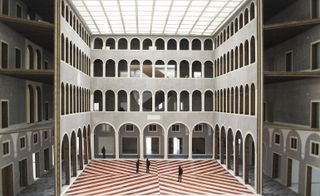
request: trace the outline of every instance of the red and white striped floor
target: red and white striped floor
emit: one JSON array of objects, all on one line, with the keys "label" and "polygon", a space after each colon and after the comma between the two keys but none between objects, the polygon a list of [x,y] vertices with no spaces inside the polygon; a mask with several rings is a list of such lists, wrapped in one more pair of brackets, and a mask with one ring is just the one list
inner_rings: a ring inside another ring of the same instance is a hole
[{"label": "red and white striped floor", "polygon": [[[93,160],[71,186],[65,195],[152,195],[156,194],[171,195],[186,195],[184,194],[199,195],[228,194],[253,194],[249,190],[219,164],[213,160],[151,160],[150,174],[146,173],[145,161],[141,161],[140,172],[136,175],[135,166],[135,160]],[[184,171],[182,182],[177,182],[178,165],[181,165]]]}]

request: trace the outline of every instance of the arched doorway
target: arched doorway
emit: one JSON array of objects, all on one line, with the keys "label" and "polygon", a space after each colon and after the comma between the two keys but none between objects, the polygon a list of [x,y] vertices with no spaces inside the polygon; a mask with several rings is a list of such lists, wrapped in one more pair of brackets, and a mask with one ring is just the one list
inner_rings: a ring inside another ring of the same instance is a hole
[{"label": "arched doorway", "polygon": [[220,143],[220,158],[221,164],[225,164],[226,156],[226,132],[224,127],[221,128]]},{"label": "arched doorway", "polygon": [[244,182],[247,184],[249,184],[254,187],[255,183],[255,146],[254,141],[252,135],[248,134],[245,139],[245,143],[244,160]]},{"label": "arched doorway", "polygon": [[213,141],[213,129],[210,124],[204,123],[200,123],[196,125],[195,125],[192,131],[192,158],[212,158],[212,149]]},{"label": "arched doorway", "polygon": [[62,141],[61,154],[61,163],[62,183],[63,187],[65,185],[69,185],[70,183],[70,163],[69,146],[69,139],[67,134],[65,134]]},{"label": "arched doorway", "polygon": [[185,125],[181,123],[175,123],[169,127],[168,134],[168,158],[187,158],[189,154],[189,130],[186,125]]},{"label": "arched doorway", "polygon": [[[115,131],[113,127],[110,124],[104,123],[97,125],[94,130],[94,157],[97,158],[115,158]],[[105,156],[102,151],[103,147],[105,150]]]},{"label": "arched doorway", "polygon": [[158,124],[154,123],[153,123],[146,126],[143,131],[144,143],[144,157],[147,158],[163,158],[164,156],[164,130],[162,126]]},{"label": "arched doorway", "polygon": [[74,131],[73,131],[71,135],[71,165],[72,177],[76,177],[77,175],[77,152],[76,135]]},{"label": "arched doorway", "polygon": [[84,163],[87,164],[88,164],[88,147],[87,134],[86,127],[84,127],[83,130],[84,147]]},{"label": "arched doorway", "polygon": [[87,126],[88,140],[88,159],[91,160],[92,158],[91,143],[91,130],[90,125]]},{"label": "arched doorway", "polygon": [[219,127],[217,124],[215,127],[214,137],[215,139],[214,138],[215,142],[215,151],[214,158],[217,159],[215,160],[220,159],[220,137],[219,132],[220,134]]},{"label": "arched doorway", "polygon": [[234,157],[233,148],[234,144],[233,143],[233,134],[232,129],[230,129],[228,130],[227,141],[227,167],[228,169],[232,169],[233,171],[233,155]]},{"label": "arched doorway", "polygon": [[235,168],[234,171],[236,176],[243,176],[243,143],[241,131],[238,130],[235,136],[235,146],[234,159],[235,165],[234,163]]},{"label": "arched doorway", "polygon": [[78,129],[77,140],[78,152],[77,150],[78,162],[78,169],[82,170],[83,168],[83,142],[82,133],[81,129]]},{"label": "arched doorway", "polygon": [[123,124],[119,129],[119,157],[122,158],[136,158],[140,157],[140,132],[139,128],[135,125],[130,123],[125,123],[127,124]]}]

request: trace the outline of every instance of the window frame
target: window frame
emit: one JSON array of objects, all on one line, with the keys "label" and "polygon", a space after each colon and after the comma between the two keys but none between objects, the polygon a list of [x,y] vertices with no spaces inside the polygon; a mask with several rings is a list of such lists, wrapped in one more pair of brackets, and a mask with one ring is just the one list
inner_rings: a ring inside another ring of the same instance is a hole
[{"label": "window frame", "polygon": [[[1,151],[2,157],[2,158],[9,157],[11,154],[10,144],[10,140],[5,140],[1,142],[2,148],[2,153]],[[4,154],[4,144],[7,143],[8,143],[8,153],[6,154]]]},{"label": "window frame", "polygon": [[[125,132],[132,132],[130,133],[134,132],[134,125],[132,124],[126,124],[125,128]],[[128,129],[128,126],[132,126],[132,129]]]},{"label": "window frame", "polygon": [[[17,47],[15,47],[15,65],[14,65],[16,69],[22,69],[23,65],[22,66],[23,62],[22,56],[22,52],[21,48]],[[20,52],[20,68],[17,68],[16,53],[17,50],[21,51]]]},{"label": "window frame", "polygon": [[[281,134],[279,133],[274,133],[273,141],[273,145],[274,144],[278,146],[282,145],[281,144]],[[276,143],[276,136],[279,136],[279,143]]]},{"label": "window frame", "polygon": [[[297,151],[298,151],[298,137],[294,136],[290,136],[290,147],[289,145],[290,150]],[[294,149],[292,146],[292,142],[295,138],[296,142],[296,146]]]},{"label": "window frame", "polygon": [[316,40],[316,41],[310,43],[310,63],[309,67],[310,65],[310,70],[313,71],[319,71],[320,69],[320,67],[316,69],[313,69],[313,61],[312,63],[313,59],[313,53],[312,48],[313,50],[313,45],[318,44],[319,44],[319,49],[320,47],[320,40]]},{"label": "window frame", "polygon": [[[319,158],[320,156],[320,142],[319,141],[311,140],[310,141],[309,148],[310,146],[309,155],[312,157]],[[316,144],[318,147],[318,151],[317,149],[318,155],[312,153],[312,144]]]},{"label": "window frame", "polygon": [[[157,132],[157,128],[156,124],[152,124],[148,125],[148,132]],[[154,129],[153,130],[153,128],[154,128]]]},{"label": "window frame", "polygon": [[3,0],[1,2],[1,15],[8,16],[10,16],[10,1],[12,0],[8,0],[8,14],[6,15],[7,14],[3,14]]},{"label": "window frame", "polygon": [[[194,128],[194,132],[198,133],[202,133],[203,131],[203,124],[197,124]],[[197,130],[198,125],[200,128],[201,126],[200,130]]]},{"label": "window frame", "polygon": [[[34,132],[32,135],[32,141],[33,145],[35,145],[39,144],[39,133],[38,132]],[[37,140],[35,143],[34,138],[35,140],[34,136],[37,135]]]},{"label": "window frame", "polygon": [[43,133],[43,140],[46,141],[49,139],[49,131],[48,130],[44,130]]},{"label": "window frame", "polygon": [[[9,69],[10,65],[10,47],[9,43],[3,40],[0,40],[0,60],[1,64],[0,68],[3,69]],[[2,57],[3,59],[2,54],[2,43],[3,43],[7,44],[8,48],[7,55],[7,68],[4,68],[2,64]]]},{"label": "window frame", "polygon": [[[0,99],[0,126],[1,124],[0,129],[4,129],[9,128],[10,122],[10,101],[7,99]],[[8,127],[4,128],[2,128],[2,102],[7,102],[8,108],[8,112],[7,110],[8,116],[7,115],[8,120]]]},{"label": "window frame", "polygon": [[[180,132],[180,124],[174,124],[173,126],[172,124],[171,131],[172,132]],[[175,128],[173,127],[177,127],[177,131]]]},{"label": "window frame", "polygon": [[23,17],[23,8],[22,4],[21,4],[18,2],[16,2],[15,11],[15,15],[17,18],[21,18],[20,17],[17,16],[17,7],[19,6],[21,9],[21,17],[22,19]]},{"label": "window frame", "polygon": [[[22,136],[20,136],[19,139],[19,149],[20,151],[25,150],[27,146],[27,144],[26,140],[27,142],[26,137],[25,135]],[[24,147],[21,147],[21,139],[24,139],[25,144],[24,142]]]},{"label": "window frame", "polygon": [[[294,63],[293,59],[294,60],[293,54],[294,56],[293,50],[289,50],[285,52],[285,58],[284,56],[285,64],[284,62],[285,68],[285,72],[293,72],[294,70],[293,71]],[[287,71],[287,66],[286,68],[287,62],[287,55],[290,54],[291,54],[291,62],[290,71]]]}]

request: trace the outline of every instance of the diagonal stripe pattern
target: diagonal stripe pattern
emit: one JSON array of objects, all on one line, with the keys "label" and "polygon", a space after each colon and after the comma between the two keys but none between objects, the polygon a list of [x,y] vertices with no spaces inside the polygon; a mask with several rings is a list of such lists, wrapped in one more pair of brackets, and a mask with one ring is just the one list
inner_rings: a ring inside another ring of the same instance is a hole
[{"label": "diagonal stripe pattern", "polygon": [[[151,160],[150,173],[146,174],[146,166],[145,161],[141,161],[139,174],[135,170],[135,160],[93,160],[71,186],[65,195],[141,195],[152,195],[156,194],[167,195],[183,195],[187,194],[198,195],[229,194],[253,194],[249,190],[227,171],[217,162],[213,160]],[[177,182],[178,165],[181,165],[184,171],[182,183]]]}]

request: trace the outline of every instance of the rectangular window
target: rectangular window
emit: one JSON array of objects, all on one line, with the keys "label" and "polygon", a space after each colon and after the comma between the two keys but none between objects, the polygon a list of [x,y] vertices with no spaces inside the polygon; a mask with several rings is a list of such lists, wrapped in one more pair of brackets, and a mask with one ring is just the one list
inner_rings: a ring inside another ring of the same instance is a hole
[{"label": "rectangular window", "polygon": [[21,6],[17,4],[16,7],[16,17],[21,18],[22,18],[22,7]]},{"label": "rectangular window", "polygon": [[154,132],[156,131],[156,125],[149,125],[149,131]]},{"label": "rectangular window", "polygon": [[9,142],[4,142],[2,143],[3,149],[3,157],[5,155],[9,155],[10,153]]},{"label": "rectangular window", "polygon": [[298,143],[298,139],[295,137],[290,137],[290,147],[291,149],[296,150],[297,148]]},{"label": "rectangular window", "polygon": [[319,156],[319,148],[320,144],[316,142],[312,142],[311,140],[311,155],[315,156]]},{"label": "rectangular window", "polygon": [[311,107],[311,128],[320,128],[320,103],[318,102],[312,102]]},{"label": "rectangular window", "polygon": [[200,124],[201,125],[196,125],[195,128],[195,132],[202,132],[203,128],[204,127]]},{"label": "rectangular window", "polygon": [[24,149],[26,146],[26,137],[21,137],[20,140],[20,149]]},{"label": "rectangular window", "polygon": [[290,72],[292,71],[293,61],[293,55],[292,50],[291,52],[287,52],[286,55],[285,62],[286,68],[286,72]]},{"label": "rectangular window", "polygon": [[17,48],[15,50],[15,64],[16,68],[21,68],[21,50]]},{"label": "rectangular window", "polygon": [[126,131],[129,132],[133,132],[134,130],[133,129],[133,125],[132,124],[128,124],[127,126],[126,124]]},{"label": "rectangular window", "polygon": [[280,143],[280,134],[275,134],[274,137],[274,143],[279,145]]},{"label": "rectangular window", "polygon": [[38,143],[38,133],[34,133],[33,136],[33,143],[36,144]]},{"label": "rectangular window", "polygon": [[318,0],[311,0],[312,2],[311,9],[312,7],[312,18],[319,18],[320,16],[320,1]]},{"label": "rectangular window", "polygon": [[179,124],[174,124],[176,125],[172,125],[172,131],[175,132],[179,132]]},{"label": "rectangular window", "polygon": [[48,138],[48,131],[45,131],[43,132],[44,136],[44,140],[47,140]]},{"label": "rectangular window", "polygon": [[8,44],[7,44],[3,42],[1,44],[1,67],[4,68],[8,68],[8,64],[9,64],[8,60],[9,58],[8,54],[9,54],[8,48]]},{"label": "rectangular window", "polygon": [[9,0],[2,0],[2,14],[5,15],[9,15]]},{"label": "rectangular window", "polygon": [[7,128],[9,124],[9,110],[8,101],[1,101],[1,128]]},{"label": "rectangular window", "polygon": [[312,52],[311,50],[311,56],[312,68],[313,70],[318,69],[320,69],[320,42],[312,44],[311,48]]}]

